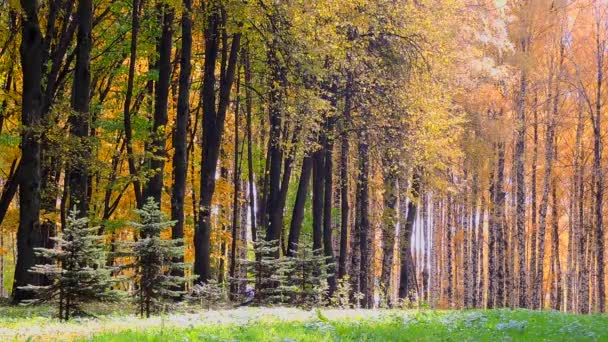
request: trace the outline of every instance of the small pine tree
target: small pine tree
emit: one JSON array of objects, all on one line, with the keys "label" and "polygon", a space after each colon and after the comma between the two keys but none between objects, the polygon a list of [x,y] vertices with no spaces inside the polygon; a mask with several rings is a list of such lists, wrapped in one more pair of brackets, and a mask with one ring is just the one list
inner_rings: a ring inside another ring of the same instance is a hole
[{"label": "small pine tree", "polygon": [[176,269],[185,268],[186,264],[175,262],[177,258],[183,255],[184,249],[180,239],[173,239],[163,240],[160,236],[162,230],[172,227],[176,222],[168,220],[152,197],[149,197],[143,208],[135,211],[140,217],[140,222],[131,224],[140,231],[141,238],[135,242],[121,243],[121,250],[117,255],[124,256],[129,256],[134,259],[133,263],[123,266],[123,268],[133,268],[136,285],[134,296],[141,316],[150,317],[151,312],[160,308],[164,300],[181,296],[185,293],[177,289],[186,281],[185,277],[173,275],[171,271]]},{"label": "small pine tree", "polygon": [[98,235],[99,227],[88,227],[89,220],[85,217],[79,218],[79,211],[74,207],[67,219],[66,226],[58,236],[52,238],[55,242],[55,248],[51,249],[43,248],[35,248],[36,255],[48,259],[52,263],[36,265],[30,269],[30,272],[45,276],[50,281],[50,285],[40,286],[29,285],[20,288],[27,290],[36,292],[36,299],[24,301],[24,305],[45,302],[57,301],[59,309],[59,318],[67,321],[73,315],[81,310],[80,305],[87,302],[96,301],[113,300],[117,298],[117,293],[111,289],[111,271],[106,265],[106,255],[103,244],[103,236]]},{"label": "small pine tree", "polygon": [[274,256],[279,248],[278,240],[267,241],[260,237],[254,244],[255,260],[241,260],[240,264],[248,270],[247,279],[233,279],[239,281],[255,282],[255,302],[259,304],[288,304],[306,306],[316,306],[326,304],[328,293],[327,279],[330,274],[330,270],[333,264],[327,264],[327,259],[320,250],[313,251],[310,243],[302,243],[298,249],[296,257],[282,257],[278,259]]},{"label": "small pine tree", "polygon": [[290,281],[293,287],[297,289],[296,293],[295,304],[307,306],[316,306],[325,304],[327,300],[328,290],[327,279],[331,274],[332,264],[327,263],[327,258],[323,253],[322,249],[316,250],[312,250],[312,244],[308,243],[301,243],[298,247],[298,251],[296,255],[293,259],[293,270],[291,273]]},{"label": "small pine tree", "polygon": [[274,296],[277,285],[278,287],[276,273],[278,260],[274,257],[279,249],[279,244],[278,240],[266,241],[262,236],[258,236],[255,242],[253,242],[253,248],[255,256],[254,260],[245,259],[240,261],[241,266],[247,270],[247,279],[233,279],[230,281],[243,281],[255,283],[255,296],[254,301],[259,304],[268,301]]}]

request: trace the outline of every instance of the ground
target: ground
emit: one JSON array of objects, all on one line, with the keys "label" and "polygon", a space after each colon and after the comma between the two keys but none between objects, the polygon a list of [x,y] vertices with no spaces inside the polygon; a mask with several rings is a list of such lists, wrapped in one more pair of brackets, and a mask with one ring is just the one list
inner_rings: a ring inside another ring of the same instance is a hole
[{"label": "ground", "polygon": [[348,341],[608,341],[608,315],[574,315],[555,312],[541,312],[522,310],[490,310],[442,311],[425,309],[419,310],[361,310],[273,308],[242,308],[218,310],[204,310],[192,308],[182,308],[180,313],[159,315],[148,319],[142,319],[126,312],[121,308],[110,307],[101,309],[102,314],[96,317],[76,318],[67,323],[62,323],[51,317],[54,309],[47,307],[26,308],[20,307],[0,307],[0,341],[170,341]]}]

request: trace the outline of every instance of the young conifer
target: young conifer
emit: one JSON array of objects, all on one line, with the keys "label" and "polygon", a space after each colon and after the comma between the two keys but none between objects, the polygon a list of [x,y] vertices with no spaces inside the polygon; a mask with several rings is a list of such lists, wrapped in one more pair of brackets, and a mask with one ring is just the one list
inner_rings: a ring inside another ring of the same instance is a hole
[{"label": "young conifer", "polygon": [[50,263],[36,265],[30,269],[30,272],[46,277],[49,281],[48,285],[39,286],[31,285],[21,287],[21,289],[35,292],[37,298],[25,301],[24,304],[30,304],[56,301],[59,308],[59,319],[67,320],[81,309],[80,305],[87,302],[113,300],[117,298],[117,293],[111,289],[111,270],[106,267],[106,255],[103,244],[103,236],[98,235],[99,227],[88,227],[89,221],[86,217],[79,218],[79,211],[74,207],[67,218],[66,226],[58,236],[52,238],[55,242],[55,247],[51,249],[43,248],[36,248],[37,256],[49,259]]},{"label": "young conifer", "polygon": [[185,277],[175,275],[171,271],[176,269],[185,268],[185,264],[177,262],[185,251],[180,239],[161,239],[161,232],[173,226],[176,221],[170,221],[159,208],[158,204],[150,196],[142,209],[136,210],[141,222],[131,223],[140,232],[140,239],[134,242],[125,243],[121,244],[126,250],[119,253],[123,256],[129,256],[134,259],[132,263],[124,266],[134,269],[134,275],[136,283],[136,289],[134,296],[141,316],[149,317],[152,312],[158,310],[165,300],[181,296],[184,292],[179,290],[186,281]]}]

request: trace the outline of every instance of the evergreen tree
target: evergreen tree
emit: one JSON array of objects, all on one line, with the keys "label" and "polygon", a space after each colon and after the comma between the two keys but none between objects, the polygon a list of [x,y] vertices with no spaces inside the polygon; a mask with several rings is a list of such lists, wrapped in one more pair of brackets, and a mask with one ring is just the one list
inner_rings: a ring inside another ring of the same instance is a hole
[{"label": "evergreen tree", "polygon": [[293,257],[283,257],[276,259],[275,254],[278,250],[278,240],[268,241],[261,238],[254,242],[254,252],[256,256],[255,260],[241,260],[241,265],[248,269],[247,279],[233,279],[233,281],[242,281],[255,282],[255,302],[259,304],[287,304],[305,306],[316,306],[324,304],[328,298],[328,286],[327,279],[332,275],[330,270],[334,263],[327,263],[328,257],[324,256],[322,249],[312,250],[312,243],[305,243],[295,244],[292,253]]},{"label": "evergreen tree", "polygon": [[75,207],[68,215],[65,229],[56,237],[52,238],[55,242],[55,248],[51,249],[43,248],[35,248],[36,255],[50,260],[50,264],[42,264],[36,265],[30,269],[31,273],[42,275],[50,279],[50,284],[42,286],[32,285],[22,286],[21,290],[34,291],[37,297],[23,302],[29,304],[53,301],[57,301],[59,308],[59,318],[67,321],[72,316],[80,310],[80,304],[97,300],[101,301],[116,299],[117,293],[111,289],[111,270],[106,267],[106,254],[103,247],[103,236],[98,235],[99,227],[88,227],[89,220],[85,217],[78,218],[80,212]]},{"label": "evergreen tree", "polygon": [[332,257],[323,255],[323,249],[313,250],[311,243],[300,243],[297,249],[297,253],[293,260],[293,270],[291,273],[290,282],[295,290],[294,304],[308,306],[316,306],[325,304],[328,296],[328,279],[334,275],[331,271],[334,267],[334,263],[328,263],[327,260]]},{"label": "evergreen tree", "polygon": [[278,261],[275,257],[275,253],[279,252],[279,244],[278,240],[266,241],[259,233],[258,238],[253,243],[253,248],[255,256],[254,260],[250,260],[246,259],[240,260],[242,267],[247,270],[247,274],[246,279],[231,279],[231,281],[246,281],[251,283],[255,283],[255,302],[259,304],[268,301],[274,294],[277,283],[277,276],[274,275],[278,268]]},{"label": "evergreen tree", "polygon": [[174,261],[183,256],[184,250],[181,239],[173,239],[163,240],[160,236],[162,230],[172,227],[176,222],[167,219],[153,198],[149,197],[143,207],[135,211],[140,217],[140,222],[131,224],[140,232],[141,238],[137,241],[122,244],[124,250],[118,253],[122,256],[129,256],[134,258],[134,262],[123,267],[128,268],[133,268],[136,285],[134,296],[141,316],[150,317],[151,312],[158,309],[165,299],[180,297],[185,292],[177,290],[186,281],[185,277],[173,275],[172,270],[182,269],[187,265]]}]

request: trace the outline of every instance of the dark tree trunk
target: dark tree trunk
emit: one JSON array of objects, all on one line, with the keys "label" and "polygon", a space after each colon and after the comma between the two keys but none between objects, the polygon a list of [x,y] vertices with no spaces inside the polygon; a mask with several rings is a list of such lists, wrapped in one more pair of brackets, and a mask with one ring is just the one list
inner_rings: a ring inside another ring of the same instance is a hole
[{"label": "dark tree trunk", "polygon": [[249,204],[252,238],[255,242],[257,238],[255,203],[254,180],[252,141],[252,97],[250,88],[251,84],[251,69],[248,50],[246,50],[244,56],[245,65],[244,66],[246,113],[247,146],[248,160],[248,166]]},{"label": "dark tree trunk", "polygon": [[453,238],[454,206],[454,201],[451,195],[448,193],[446,206],[447,204],[446,226],[445,224],[446,232],[445,237],[446,235],[445,249],[446,253],[445,258],[445,271],[447,274],[447,283],[446,288],[447,304],[449,308],[452,308],[454,304],[454,272],[453,251],[452,244]]},{"label": "dark tree trunk", "polygon": [[20,0],[23,11],[22,18],[22,40],[20,50],[23,76],[22,99],[22,123],[23,127],[21,144],[22,154],[19,188],[20,188],[19,201],[19,225],[17,233],[17,260],[15,268],[13,291],[13,301],[17,303],[21,301],[32,297],[32,293],[19,288],[31,284],[37,285],[42,282],[28,270],[36,263],[35,259],[34,248],[41,247],[44,240],[39,222],[41,173],[40,172],[40,142],[36,132],[41,123],[42,95],[42,37],[38,20],[37,1],[33,0]]},{"label": "dark tree trunk", "polygon": [[74,207],[78,208],[81,216],[86,216],[88,209],[88,200],[87,191],[89,187],[89,177],[90,147],[87,140],[90,130],[90,118],[91,68],[90,64],[92,44],[91,32],[93,4],[91,0],[80,0],[78,4],[77,13],[78,29],[76,50],[77,54],[74,75],[71,104],[73,111],[70,117],[70,132],[73,140],[77,140],[75,144],[76,149],[70,159],[68,179],[69,184],[70,210]]},{"label": "dark tree trunk", "polygon": [[604,189],[602,165],[602,151],[603,151],[601,119],[602,109],[602,93],[605,43],[600,42],[601,23],[599,17],[596,21],[596,37],[597,56],[596,60],[597,66],[595,113],[593,117],[594,149],[594,162],[593,166],[595,181],[595,244],[596,260],[598,269],[597,274],[598,310],[602,313],[606,311],[605,304],[606,300],[605,289],[604,240],[603,225],[603,193]]},{"label": "dark tree trunk", "polygon": [[325,172],[324,163],[324,154],[322,148],[312,153],[313,165],[313,172],[312,181],[313,185],[312,194],[312,212],[313,246],[313,250],[320,251],[323,247],[323,214],[324,170]]},{"label": "dark tree trunk", "polygon": [[[538,149],[538,96],[535,92],[533,111],[534,120],[533,125],[533,152],[531,172],[532,172],[531,183],[531,222],[530,253],[528,269],[529,278],[528,283],[529,290],[533,288],[536,271],[537,258],[536,257],[537,245],[536,247],[537,235],[537,171]],[[528,307],[530,308],[534,307],[533,295],[533,291],[529,291],[528,296]]]},{"label": "dark tree trunk", "polygon": [[401,221],[400,240],[400,244],[399,248],[400,254],[400,275],[398,296],[401,300],[407,298],[414,301],[417,291],[417,285],[415,273],[415,269],[411,251],[411,245],[413,230],[418,209],[418,201],[422,198],[420,193],[421,187],[421,170],[416,169],[412,178],[410,194],[410,198],[408,202],[407,212],[407,216],[404,221]]},{"label": "dark tree trunk", "polygon": [[[205,56],[202,97],[203,115],[202,163],[201,172],[199,216],[198,227],[195,231],[194,241],[195,247],[194,273],[198,276],[199,281],[205,282],[211,278],[210,258],[211,254],[210,238],[211,234],[211,207],[212,199],[215,188],[215,176],[223,133],[226,113],[230,100],[230,95],[235,75],[241,36],[238,32],[233,36],[229,54],[226,52],[221,55],[227,56],[226,69],[222,71],[220,79],[218,104],[216,109],[216,96],[215,92],[216,78],[215,73],[219,47],[220,9],[212,6],[207,19],[207,26],[205,30]],[[225,51],[228,47],[225,43],[223,47]]]},{"label": "dark tree trunk", "polygon": [[288,241],[288,247],[287,256],[296,256],[298,247],[302,224],[304,217],[305,204],[308,197],[308,192],[313,165],[312,157],[308,156],[305,156],[302,163],[302,169],[300,175],[298,188],[297,192],[292,216]]},{"label": "dark tree trunk", "polygon": [[146,200],[150,197],[154,198],[155,202],[161,204],[161,198],[163,190],[164,178],[164,170],[166,154],[166,134],[165,130],[168,122],[168,107],[169,91],[171,80],[171,57],[173,26],[174,10],[167,5],[162,5],[159,9],[162,13],[160,16],[162,21],[161,25],[162,31],[158,45],[159,57],[155,64],[158,71],[158,80],[154,84],[155,87],[154,92],[155,97],[154,104],[154,116],[151,141],[149,145],[150,151],[149,169],[153,175],[149,179],[143,192],[143,199]]},{"label": "dark tree trunk", "polygon": [[489,267],[488,278],[488,308],[501,307],[504,305],[504,271],[505,267],[504,258],[506,250],[505,245],[504,231],[505,223],[505,193],[503,188],[504,180],[505,158],[505,148],[503,142],[499,142],[497,148],[497,154],[496,169],[494,173],[491,189],[491,198],[489,218],[489,228],[488,263]]},{"label": "dark tree trunk", "polygon": [[[372,250],[371,241],[372,241],[370,220],[369,215],[370,198],[369,187],[369,175],[370,171],[369,158],[369,133],[363,129],[359,134],[358,151],[359,149],[359,171],[357,187],[357,218],[356,223],[358,226],[359,240],[360,261],[359,270],[359,292],[363,294],[362,306],[366,308],[371,308],[373,304],[373,285],[369,282],[372,269]],[[357,270],[352,271],[357,273]]]},{"label": "dark tree trunk", "polygon": [[337,288],[337,286],[334,263],[333,241],[332,234],[332,207],[333,201],[332,197],[333,193],[333,151],[334,147],[333,138],[330,137],[333,131],[334,125],[334,118],[327,118],[328,122],[326,130],[326,141],[324,149],[324,192],[323,215],[323,239],[324,253],[328,266],[329,275],[327,280],[329,288],[328,290],[329,296],[332,296]]},{"label": "dark tree trunk", "polygon": [[[269,155],[269,163],[267,209],[266,213],[267,217],[267,222],[266,241],[280,241],[283,223],[283,215],[281,205],[281,172],[283,160],[283,150],[281,144],[281,132],[283,115],[281,94],[282,94],[281,86],[284,85],[284,77],[277,54],[278,42],[278,37],[274,36],[268,55],[268,64],[271,70],[269,101],[269,120],[270,126],[268,151]],[[280,255],[280,248],[274,253],[277,259]]]},{"label": "dark tree trunk", "polygon": [[398,192],[397,175],[391,162],[389,156],[386,157],[383,167],[386,171],[384,177],[384,210],[382,224],[383,229],[382,240],[383,257],[382,260],[382,268],[380,280],[380,287],[384,293],[386,303],[391,305],[391,290],[390,288],[394,259],[395,237],[396,227],[398,220],[397,208],[398,200]]},{"label": "dark tree trunk", "polygon": [[574,174],[574,190],[575,202],[574,206],[576,221],[576,226],[574,227],[577,243],[576,257],[579,268],[577,286],[578,292],[576,300],[577,302],[577,308],[576,312],[583,313],[587,313],[588,305],[588,275],[585,261],[586,239],[586,233],[584,221],[584,194],[585,188],[584,186],[582,148],[582,141],[584,130],[584,112],[581,95],[580,93],[578,98],[579,104],[577,120],[575,147]]},{"label": "dark tree trunk", "polygon": [[[188,125],[190,114],[190,106],[189,102],[190,92],[190,84],[192,45],[192,21],[191,17],[192,5],[192,0],[183,0],[184,9],[182,13],[181,22],[182,35],[180,59],[179,88],[175,124],[175,128],[172,139],[174,151],[173,160],[173,184],[171,206],[171,218],[176,222],[172,229],[172,237],[175,239],[183,239],[184,235],[184,208],[186,188],[188,155],[187,146]],[[175,275],[183,275],[183,270],[177,270]],[[183,261],[183,256],[176,261]]]},{"label": "dark tree trunk", "polygon": [[525,205],[525,144],[526,127],[525,116],[525,102],[527,87],[527,76],[525,71],[522,71],[520,83],[520,87],[517,100],[517,135],[514,160],[515,164],[516,178],[516,222],[517,252],[516,267],[519,271],[519,284],[517,287],[518,296],[516,301],[517,307],[526,307],[526,292],[525,247],[524,239],[526,206]]},{"label": "dark tree trunk", "polygon": [[126,93],[125,98],[123,114],[123,121],[125,133],[125,137],[129,170],[132,180],[137,207],[140,208],[143,206],[143,202],[141,192],[141,188],[138,176],[133,148],[133,142],[131,120],[131,102],[133,94],[135,71],[137,60],[137,41],[139,29],[139,14],[140,0],[133,0],[132,19],[131,41],[130,48],[130,59]]},{"label": "dark tree trunk", "polygon": [[474,309],[480,307],[479,297],[476,293],[479,291],[478,284],[478,280],[483,276],[478,266],[480,258],[479,250],[483,248],[483,246],[480,242],[479,235],[482,235],[483,221],[483,216],[478,219],[477,214],[478,216],[479,177],[477,172],[473,176],[471,203],[471,219],[470,217],[471,225],[471,260],[470,264],[471,270],[470,274],[471,278],[470,284],[471,284],[470,294],[471,298],[471,305]]},{"label": "dark tree trunk", "polygon": [[349,138],[347,130],[347,126],[349,125],[351,106],[352,106],[352,97],[350,83],[346,91],[345,100],[345,105],[342,131],[341,138],[340,171],[340,201],[341,211],[340,244],[340,250],[338,270],[338,278],[342,279],[347,273],[348,243],[349,211],[350,213],[349,202],[348,172],[349,148]]},{"label": "dark tree trunk", "polygon": [[240,89],[240,74],[237,77],[237,87],[236,91],[237,95],[234,117],[234,147],[233,170],[233,185],[234,189],[233,194],[232,221],[231,240],[230,263],[229,269],[230,283],[230,294],[231,298],[235,298],[235,296],[238,292],[238,284],[235,280],[237,261],[237,245],[238,233],[240,229],[239,224],[239,208],[240,186],[241,182],[240,179],[241,169],[239,161],[239,111],[240,99],[239,95]]},{"label": "dark tree trunk", "polygon": [[552,204],[551,202],[552,210],[552,268],[554,288],[552,292],[551,308],[555,310],[560,310],[562,302],[563,293],[560,257],[559,238],[559,222],[558,211],[557,188],[557,180],[554,176],[552,187]]}]

